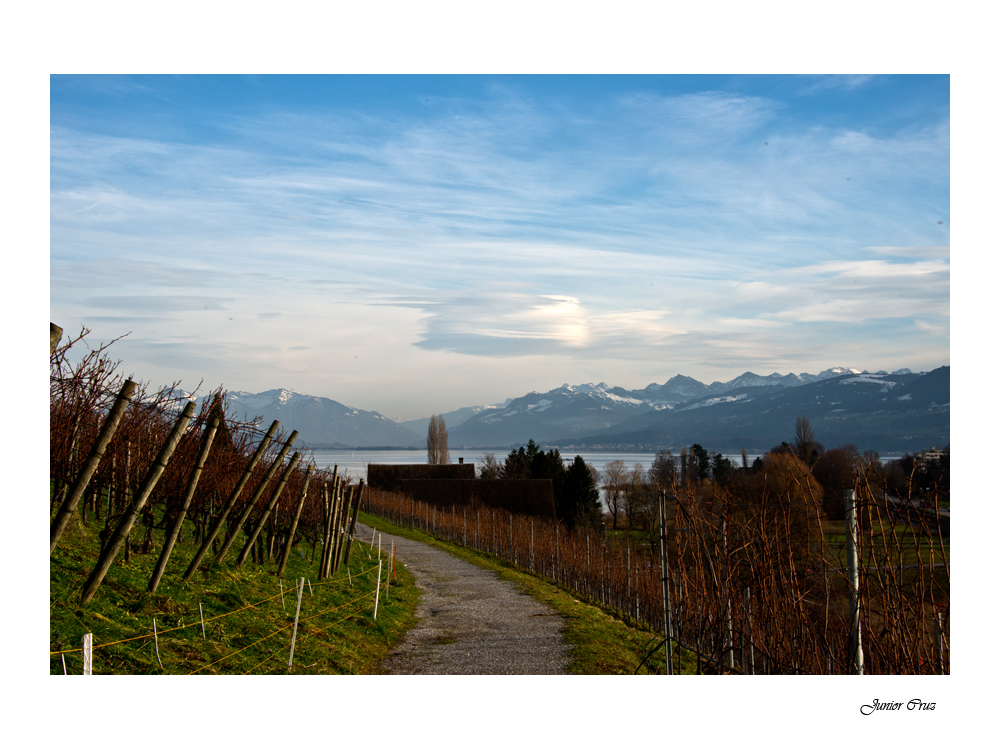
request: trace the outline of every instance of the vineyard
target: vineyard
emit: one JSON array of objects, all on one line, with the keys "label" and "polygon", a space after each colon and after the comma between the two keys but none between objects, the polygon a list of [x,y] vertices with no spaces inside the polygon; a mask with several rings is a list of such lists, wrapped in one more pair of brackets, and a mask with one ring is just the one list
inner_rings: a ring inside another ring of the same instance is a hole
[{"label": "vineyard", "polygon": [[660,491],[664,522],[652,536],[573,531],[553,521],[488,507],[444,506],[420,502],[406,495],[373,491],[368,496],[368,510],[388,520],[491,555],[557,583],[634,625],[662,633],[676,659],[686,650],[701,674],[947,674],[950,576],[947,542],[926,515],[908,514],[879,495],[865,470],[856,475],[853,578],[846,527],[823,520],[820,495],[800,464],[779,459],[770,464],[761,489],[727,490],[707,495],[688,485]]},{"label": "vineyard", "polygon": [[[67,653],[79,660],[80,642],[54,630],[56,621],[122,598],[123,589],[145,591],[143,601],[129,604],[151,610],[141,635],[121,639],[122,629],[108,626],[106,642],[93,645],[95,649],[132,641],[155,643],[160,670],[159,635],[187,627],[191,639],[208,636],[203,622],[232,616],[242,624],[235,632],[254,630],[246,617],[271,618],[279,605],[283,624],[266,638],[294,628],[284,600],[305,597],[315,611],[333,613],[320,629],[372,628],[380,597],[390,606],[386,571],[379,562],[391,559],[366,546],[363,554],[356,547],[353,531],[365,494],[365,484],[304,462],[299,452],[291,453],[297,432],[285,433],[275,421],[264,431],[256,423],[231,420],[226,393],[220,389],[204,399],[200,408],[174,385],[154,391],[118,374],[120,362],[112,361],[105,346],[87,352],[73,365],[68,358],[72,347],[86,348],[84,334],[59,346],[54,331],[50,356],[50,549],[53,597],[57,588],[77,586],[62,602],[53,600],[52,671],[61,674]],[[201,602],[187,602],[194,612],[178,613],[176,600],[164,596],[162,609],[151,605],[164,581],[172,585],[171,597],[186,597],[193,586],[214,579],[238,581],[249,591],[270,591],[262,600],[216,601],[217,613],[202,613]],[[228,643],[213,643],[207,653],[224,661],[238,646]],[[237,667],[225,665],[208,671],[230,673]]]},{"label": "vineyard", "polygon": [[[96,533],[91,559],[83,561],[74,601],[59,604],[68,610],[86,606],[106,594],[109,571],[137,557],[151,560],[144,588],[152,597],[163,582],[186,583],[220,573],[253,576],[251,568],[271,571],[279,583],[293,561],[300,601],[307,550],[310,588],[328,582],[355,587],[351,571],[353,531],[360,509],[490,555],[559,584],[637,627],[663,634],[668,653],[689,652],[701,674],[937,674],[949,671],[950,585],[949,551],[937,508],[949,499],[933,488],[925,497],[893,502],[880,490],[871,465],[859,465],[851,498],[854,525],[826,521],[820,488],[792,457],[774,457],[756,483],[709,488],[686,484],[660,488],[661,521],[655,529],[628,534],[567,529],[559,523],[483,505],[446,506],[416,501],[409,494],[379,491],[312,464],[292,450],[297,432],[230,419],[226,392],[219,389],[198,407],[174,385],[155,390],[122,376],[104,345],[70,364],[70,349],[85,346],[82,335],[61,345],[54,333],[50,353],[50,554],[54,557],[79,525]],[[378,553],[368,552],[354,571],[376,598],[385,572],[376,572]],[[53,658],[76,647],[52,634]],[[348,614],[361,624],[372,602],[367,600]]]}]

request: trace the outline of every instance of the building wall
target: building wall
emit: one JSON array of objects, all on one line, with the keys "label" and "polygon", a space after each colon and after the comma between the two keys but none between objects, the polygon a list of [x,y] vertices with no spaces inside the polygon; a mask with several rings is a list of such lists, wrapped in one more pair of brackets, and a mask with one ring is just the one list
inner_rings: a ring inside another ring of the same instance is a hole
[{"label": "building wall", "polygon": [[368,485],[376,489],[387,491],[401,491],[403,482],[409,480],[475,480],[475,467],[473,463],[463,464],[441,464],[437,465],[427,464],[390,464],[386,465],[374,464],[368,464]]},{"label": "building wall", "polygon": [[412,495],[415,500],[443,507],[457,506],[501,508],[513,513],[550,518],[555,518],[555,505],[553,488],[551,480],[488,480],[408,479],[401,482],[401,491]]}]

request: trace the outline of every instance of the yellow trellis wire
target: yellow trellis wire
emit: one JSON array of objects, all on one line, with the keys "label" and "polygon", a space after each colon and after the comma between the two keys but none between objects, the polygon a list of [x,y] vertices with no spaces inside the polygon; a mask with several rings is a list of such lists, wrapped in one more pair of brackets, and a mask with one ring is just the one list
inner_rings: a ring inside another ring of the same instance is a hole
[{"label": "yellow trellis wire", "polygon": [[[196,626],[229,616],[259,606],[282,596],[282,592],[271,597],[232,611],[203,620],[156,632],[157,636],[174,631]],[[120,644],[154,636],[153,632],[117,641],[92,645],[92,650]],[[345,578],[335,579],[309,584],[314,587],[318,587],[328,584],[341,582],[349,579]],[[50,651],[50,656],[82,651],[82,647],[58,651]],[[363,569],[354,577],[359,577],[375,569],[375,565],[367,569]]]}]

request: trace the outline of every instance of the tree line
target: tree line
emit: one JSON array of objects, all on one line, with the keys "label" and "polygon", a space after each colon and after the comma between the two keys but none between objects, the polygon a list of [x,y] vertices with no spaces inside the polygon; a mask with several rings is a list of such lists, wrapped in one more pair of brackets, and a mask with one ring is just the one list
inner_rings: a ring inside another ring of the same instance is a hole
[{"label": "tree line", "polygon": [[876,451],[861,451],[852,442],[828,450],[818,441],[807,417],[799,417],[796,421],[792,442],[784,441],[750,462],[744,448],[740,465],[719,453],[712,454],[698,443],[680,449],[676,456],[669,448],[658,451],[648,471],[638,462],[630,468],[621,460],[608,461],[599,477],[613,528],[617,529],[623,521],[630,528],[652,529],[656,523],[655,503],[657,490],[662,488],[675,495],[682,490],[697,490],[707,495],[712,489],[745,492],[754,484],[754,479],[769,467],[773,470],[798,464],[796,471],[814,481],[821,496],[824,515],[828,520],[844,520],[844,491],[854,487],[858,476],[868,477],[878,491],[909,501],[921,500],[933,496],[946,500],[949,495],[949,449],[945,449],[941,457],[926,462],[911,454],[883,463]]}]

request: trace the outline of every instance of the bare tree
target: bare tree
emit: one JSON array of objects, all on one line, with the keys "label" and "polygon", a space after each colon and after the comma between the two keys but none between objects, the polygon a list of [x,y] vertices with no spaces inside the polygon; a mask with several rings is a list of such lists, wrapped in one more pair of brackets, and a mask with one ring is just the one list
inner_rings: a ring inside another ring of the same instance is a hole
[{"label": "bare tree", "polygon": [[497,479],[502,476],[503,469],[503,465],[498,462],[495,456],[492,452],[488,452],[483,455],[480,463],[479,478],[484,480]]},{"label": "bare tree", "polygon": [[[677,459],[669,449],[660,449],[653,460],[650,472],[650,477],[653,483],[657,485],[660,489],[671,490],[676,485],[678,480]],[[686,453],[686,448],[681,450]]]},{"label": "bare tree", "polygon": [[613,518],[613,528],[617,529],[619,515],[624,508],[625,493],[628,471],[624,461],[617,459],[606,463],[604,467],[602,488],[605,494],[606,504]]},{"label": "bare tree", "polygon": [[647,517],[651,518],[653,503],[656,497],[655,484],[649,480],[653,477],[652,470],[647,474],[641,463],[636,462],[626,478],[626,484],[624,496],[624,511],[630,528],[645,528]]},{"label": "bare tree", "polygon": [[815,439],[815,435],[810,425],[808,418],[804,417],[797,417],[795,429],[795,438],[794,451],[795,455],[809,467],[813,466],[821,453],[823,452],[823,448]]},{"label": "bare tree", "polygon": [[444,419],[432,414],[428,427],[427,447],[429,464],[446,464],[450,462],[448,448],[448,435]]}]

